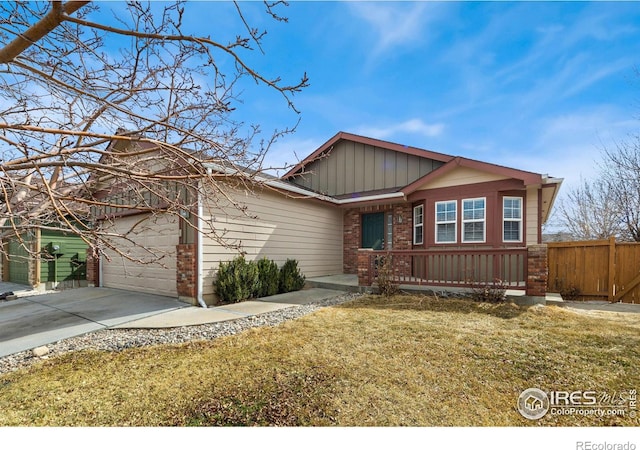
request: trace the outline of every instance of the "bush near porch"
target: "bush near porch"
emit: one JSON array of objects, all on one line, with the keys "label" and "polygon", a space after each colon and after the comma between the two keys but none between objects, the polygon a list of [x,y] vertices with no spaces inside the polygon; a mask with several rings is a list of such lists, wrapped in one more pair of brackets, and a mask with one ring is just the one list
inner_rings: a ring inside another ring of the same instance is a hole
[{"label": "bush near porch", "polygon": [[288,259],[279,270],[276,262],[263,258],[257,262],[251,261],[246,261],[242,255],[229,262],[221,262],[215,283],[216,293],[223,302],[235,303],[245,300],[300,290],[304,287],[305,277],[300,271],[296,260]]}]

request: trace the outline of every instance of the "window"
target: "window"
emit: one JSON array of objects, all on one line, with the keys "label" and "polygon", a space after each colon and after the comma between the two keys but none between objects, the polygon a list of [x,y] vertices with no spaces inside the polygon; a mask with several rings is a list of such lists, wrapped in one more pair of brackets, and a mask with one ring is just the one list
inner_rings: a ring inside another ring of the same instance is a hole
[{"label": "window", "polygon": [[436,234],[435,239],[436,243],[455,243],[457,230],[456,227],[457,215],[456,213],[457,201],[446,201],[444,202],[436,202]]},{"label": "window", "polygon": [[522,198],[518,197],[503,197],[503,242],[522,242]]},{"label": "window", "polygon": [[463,217],[462,222],[463,226],[462,239],[463,242],[485,242],[485,205],[486,201],[483,197],[478,199],[470,199],[462,201],[463,207]]},{"label": "window", "polygon": [[423,211],[423,205],[418,205],[413,208],[413,226],[414,234],[413,241],[414,245],[418,245],[423,244],[424,217]]}]

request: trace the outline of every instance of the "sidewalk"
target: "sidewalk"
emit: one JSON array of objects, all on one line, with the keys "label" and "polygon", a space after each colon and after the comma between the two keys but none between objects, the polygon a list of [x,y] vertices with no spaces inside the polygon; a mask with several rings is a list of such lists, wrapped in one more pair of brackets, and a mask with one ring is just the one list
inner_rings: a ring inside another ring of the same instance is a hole
[{"label": "sidewalk", "polygon": [[237,319],[326,300],[344,295],[342,291],[323,289],[310,289],[267,297],[262,299],[209,308],[191,306],[174,298],[106,288],[80,288],[70,290],[23,297],[9,301],[0,301],[0,357],[54,343],[69,338],[104,329],[170,328],[211,323]]},{"label": "sidewalk", "polygon": [[221,306],[205,308],[191,306],[170,311],[110,327],[116,329],[147,328],[167,328],[183,326],[199,325],[237,319],[289,308],[295,306],[323,301],[344,295],[344,291],[319,288],[314,288],[272,296],[259,299]]}]

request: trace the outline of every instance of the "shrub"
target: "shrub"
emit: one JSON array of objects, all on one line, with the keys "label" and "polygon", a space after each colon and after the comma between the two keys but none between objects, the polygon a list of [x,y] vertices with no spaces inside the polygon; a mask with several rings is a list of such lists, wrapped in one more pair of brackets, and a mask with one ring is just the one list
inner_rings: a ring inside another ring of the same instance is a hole
[{"label": "shrub", "polygon": [[279,279],[279,292],[282,293],[290,292],[299,290],[303,288],[305,283],[305,276],[301,274],[300,270],[297,266],[297,260],[288,259],[287,260],[280,270]]},{"label": "shrub", "polygon": [[266,258],[263,258],[257,262],[258,272],[259,272],[260,288],[257,297],[264,297],[277,294],[279,289],[279,269],[276,263]]},{"label": "shrub", "polygon": [[380,294],[387,297],[397,294],[399,291],[399,285],[395,279],[392,261],[392,257],[388,255],[376,257],[377,277],[377,283]]},{"label": "shrub", "polygon": [[569,287],[563,287],[560,289],[560,293],[563,300],[569,301],[573,301],[578,299],[580,297],[581,293],[580,289],[578,287],[571,285],[567,286]]},{"label": "shrub", "polygon": [[501,280],[497,279],[492,282],[476,283],[472,288],[471,299],[478,302],[498,303],[506,301],[506,295],[507,285]]},{"label": "shrub", "polygon": [[260,290],[260,280],[257,263],[251,261],[247,262],[242,255],[229,262],[224,262],[220,264],[217,278],[215,284],[217,294],[222,301],[234,303],[251,298],[256,297]]}]

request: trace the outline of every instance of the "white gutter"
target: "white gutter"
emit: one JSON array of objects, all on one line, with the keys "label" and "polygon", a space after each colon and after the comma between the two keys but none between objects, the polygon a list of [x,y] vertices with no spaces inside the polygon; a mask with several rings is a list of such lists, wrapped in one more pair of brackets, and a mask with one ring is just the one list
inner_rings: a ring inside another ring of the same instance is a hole
[{"label": "white gutter", "polygon": [[[104,286],[103,281],[103,257],[104,257],[100,252],[98,260],[98,282],[96,287],[102,287]],[[94,285],[96,284],[94,280]]]},{"label": "white gutter", "polygon": [[203,299],[204,272],[203,269],[203,232],[202,234],[203,226],[203,203],[201,197],[201,189],[199,189],[197,200],[197,228],[196,232],[197,246],[197,268],[198,266],[197,275],[198,279],[197,284],[197,301],[200,306],[204,308],[208,308]]},{"label": "white gutter", "polygon": [[[401,192],[397,192],[358,197],[356,198],[336,199],[332,197],[317,193],[277,180],[258,175],[255,177],[257,181],[261,182],[271,187],[302,195],[306,197],[313,198],[321,200],[338,205],[348,204],[366,201],[374,201],[398,199],[406,199],[405,195]],[[204,167],[208,169],[229,174],[239,173],[239,171],[232,169],[213,163],[205,163]]]}]

